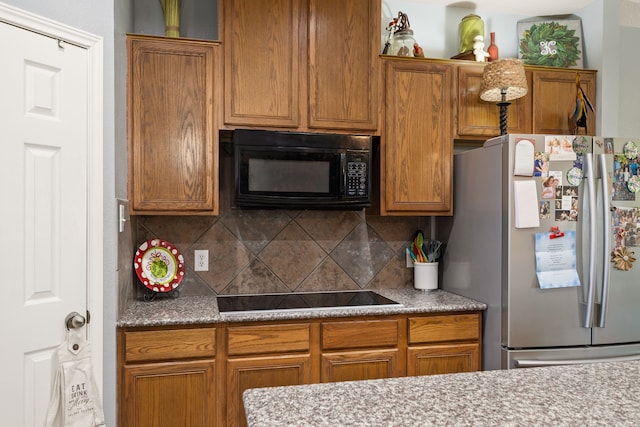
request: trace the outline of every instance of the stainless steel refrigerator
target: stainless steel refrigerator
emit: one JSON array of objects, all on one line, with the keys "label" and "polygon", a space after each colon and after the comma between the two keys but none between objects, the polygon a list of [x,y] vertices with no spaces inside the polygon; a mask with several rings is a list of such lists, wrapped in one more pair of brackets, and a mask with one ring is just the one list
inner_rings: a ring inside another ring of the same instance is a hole
[{"label": "stainless steel refrigerator", "polygon": [[436,236],[448,243],[441,264],[441,288],[488,303],[488,310],[484,313],[483,369],[496,369],[615,360],[640,359],[640,203],[639,138],[610,138],[579,136],[509,134],[486,141],[482,147],[458,153],[454,157],[454,217],[437,219]]}]

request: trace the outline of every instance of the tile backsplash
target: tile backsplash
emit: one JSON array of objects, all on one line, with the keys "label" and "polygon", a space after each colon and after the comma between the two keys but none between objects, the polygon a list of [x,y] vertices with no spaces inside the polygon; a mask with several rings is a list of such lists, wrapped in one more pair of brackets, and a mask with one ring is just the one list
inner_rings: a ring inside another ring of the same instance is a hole
[{"label": "tile backsplash", "polygon": [[[230,209],[219,216],[139,216],[135,222],[135,247],[148,239],[159,238],[172,242],[184,255],[186,263],[185,276],[179,288],[180,295],[235,294],[300,291],[353,290],[372,288],[412,288],[412,269],[406,268],[405,249],[419,227],[428,234],[428,217],[386,217],[365,215],[365,211],[267,210],[246,210]],[[209,250],[209,271],[194,271],[194,252],[197,248]],[[135,297],[141,297],[145,290],[132,271]]]}]

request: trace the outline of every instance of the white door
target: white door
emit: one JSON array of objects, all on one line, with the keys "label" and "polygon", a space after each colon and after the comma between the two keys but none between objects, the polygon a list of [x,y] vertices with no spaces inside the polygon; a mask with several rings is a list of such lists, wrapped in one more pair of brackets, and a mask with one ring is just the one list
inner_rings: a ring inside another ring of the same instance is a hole
[{"label": "white door", "polygon": [[0,256],[3,274],[0,309],[2,348],[0,355],[2,378],[0,382],[0,424],[7,426],[43,426],[55,367],[52,358],[54,350],[64,339],[66,314],[75,311],[84,315],[87,311],[88,197],[88,58],[86,49],[0,22],[2,62],[0,69],[0,135],[2,159],[0,166],[0,198],[2,205]]}]

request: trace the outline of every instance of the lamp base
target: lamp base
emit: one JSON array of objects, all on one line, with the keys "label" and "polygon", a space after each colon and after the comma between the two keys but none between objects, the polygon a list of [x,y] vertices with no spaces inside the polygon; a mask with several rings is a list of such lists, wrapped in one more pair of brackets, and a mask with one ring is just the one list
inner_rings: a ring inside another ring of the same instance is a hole
[{"label": "lamp base", "polygon": [[508,106],[512,103],[506,101],[502,101],[496,104],[500,107],[500,135],[504,135],[507,134],[507,120],[508,122],[507,110]]}]

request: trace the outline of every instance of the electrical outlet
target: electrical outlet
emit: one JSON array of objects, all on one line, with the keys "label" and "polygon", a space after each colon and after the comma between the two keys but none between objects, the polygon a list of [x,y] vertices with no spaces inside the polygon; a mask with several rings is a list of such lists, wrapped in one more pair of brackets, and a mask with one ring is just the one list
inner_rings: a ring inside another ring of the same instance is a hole
[{"label": "electrical outlet", "polygon": [[209,255],[208,250],[195,250],[194,255],[195,261],[195,265],[194,267],[195,271],[209,271]]}]

